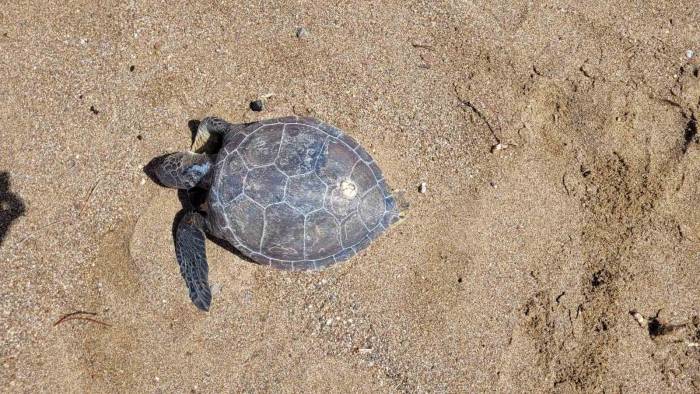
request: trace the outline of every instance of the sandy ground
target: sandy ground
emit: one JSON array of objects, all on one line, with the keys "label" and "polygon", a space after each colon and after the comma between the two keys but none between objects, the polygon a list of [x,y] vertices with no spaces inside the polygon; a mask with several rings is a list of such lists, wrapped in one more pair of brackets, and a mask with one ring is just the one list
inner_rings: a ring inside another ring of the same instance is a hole
[{"label": "sandy ground", "polygon": [[[700,243],[700,149],[695,118],[700,110],[700,9],[688,1],[599,3],[570,0],[549,4],[521,1],[353,2],[248,1],[225,5],[193,5],[189,2],[6,2],[0,7],[1,227],[0,347],[2,391],[291,392],[440,392],[489,391],[698,392],[700,388]],[[201,313],[190,303],[174,257],[171,226],[180,206],[175,191],[156,186],[141,169],[154,156],[189,147],[188,121],[213,114],[240,122],[290,114],[311,115],[337,125],[361,142],[380,164],[393,188],[408,190],[409,218],[347,263],[321,273],[284,273],[250,264],[209,241],[210,278],[216,289],[211,312]],[[97,321],[69,320],[53,326],[61,316],[82,309]],[[251,112],[248,101],[273,92],[264,112]],[[294,32],[303,25],[309,35],[298,39]],[[419,183],[427,182],[427,194],[417,193]]]}]

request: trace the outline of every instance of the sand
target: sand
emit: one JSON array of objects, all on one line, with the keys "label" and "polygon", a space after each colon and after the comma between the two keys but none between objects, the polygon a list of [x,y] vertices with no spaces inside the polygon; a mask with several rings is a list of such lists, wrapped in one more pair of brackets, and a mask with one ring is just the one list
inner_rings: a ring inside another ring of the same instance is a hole
[{"label": "sand", "polygon": [[[466,392],[489,391],[518,392],[698,392],[700,388],[700,243],[700,155],[696,119],[700,110],[700,10],[690,2],[579,2],[470,1],[326,3],[288,0],[204,6],[183,2],[63,2],[5,3],[0,11],[1,220],[0,355],[2,391],[137,392]],[[346,130],[373,154],[393,188],[407,190],[408,218],[349,262],[320,273],[283,273],[252,264],[208,241],[207,246],[214,299],[210,313],[198,312],[189,300],[175,260],[171,228],[180,205],[175,192],[152,183],[141,167],[158,154],[189,148],[189,121],[214,114],[239,123],[290,114],[315,116]],[[89,311],[91,320],[56,321],[73,311]],[[249,110],[249,101],[271,94],[262,113]]]}]

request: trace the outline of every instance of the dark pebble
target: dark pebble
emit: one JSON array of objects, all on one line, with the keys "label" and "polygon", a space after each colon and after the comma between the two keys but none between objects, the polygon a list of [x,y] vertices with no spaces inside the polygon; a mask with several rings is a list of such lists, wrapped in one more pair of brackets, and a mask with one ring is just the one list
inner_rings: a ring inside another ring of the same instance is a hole
[{"label": "dark pebble", "polygon": [[309,34],[307,30],[303,27],[299,27],[296,31],[296,37],[299,38],[306,38]]},{"label": "dark pebble", "polygon": [[263,110],[264,108],[263,102],[260,100],[255,100],[250,102],[250,109],[256,112],[259,112]]},{"label": "dark pebble", "polygon": [[140,142],[143,138],[143,136],[139,134],[139,135],[136,136],[136,137]]},{"label": "dark pebble", "polygon": [[91,112],[96,115],[100,113],[99,112],[94,106],[91,106],[90,109]]},{"label": "dark pebble", "polygon": [[132,72],[136,71],[135,70],[135,66],[133,65],[132,65],[129,67],[129,71]]}]

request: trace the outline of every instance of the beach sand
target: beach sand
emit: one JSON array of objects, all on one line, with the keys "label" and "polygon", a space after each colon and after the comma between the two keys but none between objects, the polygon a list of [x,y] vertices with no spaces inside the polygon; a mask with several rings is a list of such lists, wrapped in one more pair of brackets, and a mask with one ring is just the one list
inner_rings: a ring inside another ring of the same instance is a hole
[{"label": "beach sand", "polygon": [[[700,388],[700,209],[700,151],[696,120],[700,106],[700,9],[687,1],[635,2],[418,1],[326,3],[287,0],[276,2],[250,1],[227,5],[195,5],[190,2],[32,2],[3,5],[0,15],[1,218],[0,357],[1,391],[138,392],[479,392],[698,392]],[[190,302],[173,253],[172,222],[181,207],[176,191],[153,184],[142,169],[155,156],[190,147],[189,121],[215,114],[236,123],[292,114],[317,117],[347,131],[375,157],[393,189],[404,189],[411,206],[406,219],[350,261],[319,273],[285,273],[252,264],[207,241],[213,304],[209,313],[198,311]],[[250,111],[248,102],[270,94],[263,112]],[[94,312],[86,318],[55,322],[74,311]]]}]

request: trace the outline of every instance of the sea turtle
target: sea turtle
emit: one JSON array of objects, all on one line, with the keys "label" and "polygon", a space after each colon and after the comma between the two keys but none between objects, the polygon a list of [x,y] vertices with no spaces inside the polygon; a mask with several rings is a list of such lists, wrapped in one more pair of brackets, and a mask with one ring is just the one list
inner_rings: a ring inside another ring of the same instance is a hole
[{"label": "sea turtle", "polygon": [[159,158],[151,173],[165,186],[181,189],[201,188],[209,190],[203,205],[185,213],[176,228],[175,239],[176,256],[192,302],[201,310],[208,310],[211,302],[205,246],[205,233],[227,242],[254,262],[285,270],[319,270],[349,258],[361,250],[399,219],[400,209],[377,164],[361,145],[339,129],[314,118],[286,117],[235,125],[215,117],[206,117],[199,123],[191,151],[173,153]]}]

